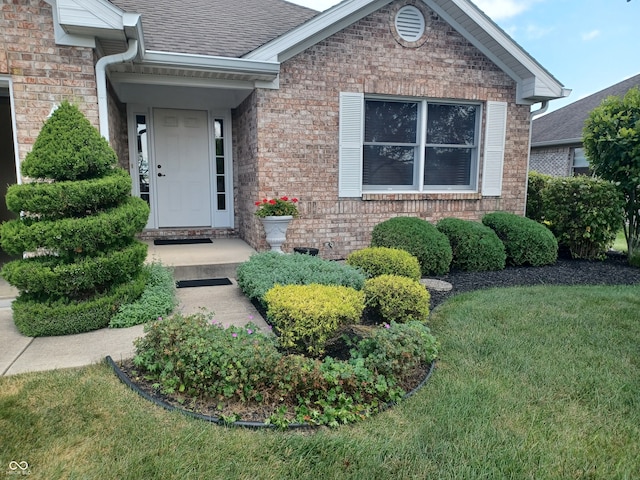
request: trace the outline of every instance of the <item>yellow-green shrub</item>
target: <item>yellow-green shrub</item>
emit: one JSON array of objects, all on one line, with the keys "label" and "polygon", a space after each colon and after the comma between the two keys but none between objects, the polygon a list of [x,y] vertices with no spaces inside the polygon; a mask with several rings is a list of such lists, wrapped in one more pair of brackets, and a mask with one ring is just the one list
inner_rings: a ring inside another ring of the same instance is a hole
[{"label": "yellow-green shrub", "polygon": [[369,247],[354,252],[349,255],[346,260],[347,264],[361,269],[370,277],[375,277],[386,274],[397,275],[411,278],[418,281],[421,277],[421,272],[420,265],[416,257],[406,251],[398,249],[385,247]]},{"label": "yellow-green shrub", "polygon": [[314,356],[321,355],[324,351],[327,340],[343,325],[359,323],[364,309],[364,293],[349,287],[313,284],[309,285],[277,285],[268,291],[264,296],[267,306],[267,317],[279,335],[280,344],[286,349]]},{"label": "yellow-green shrub", "polygon": [[365,301],[367,312],[375,321],[404,323],[411,321],[425,321],[429,315],[430,295],[426,288],[417,281],[405,277],[393,275],[383,275],[367,280],[364,287]]}]

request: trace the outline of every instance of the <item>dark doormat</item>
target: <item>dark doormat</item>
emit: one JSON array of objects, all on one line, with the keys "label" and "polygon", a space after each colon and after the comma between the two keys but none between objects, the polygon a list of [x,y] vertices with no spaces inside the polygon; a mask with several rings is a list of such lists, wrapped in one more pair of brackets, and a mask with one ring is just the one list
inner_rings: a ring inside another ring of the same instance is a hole
[{"label": "dark doormat", "polygon": [[213,286],[232,285],[232,282],[227,278],[213,278],[209,279],[186,280],[176,281],[176,287],[179,288],[200,287],[205,286]]},{"label": "dark doormat", "polygon": [[189,239],[154,239],[154,245],[177,245],[198,244],[213,243],[211,239],[207,238],[193,238]]}]

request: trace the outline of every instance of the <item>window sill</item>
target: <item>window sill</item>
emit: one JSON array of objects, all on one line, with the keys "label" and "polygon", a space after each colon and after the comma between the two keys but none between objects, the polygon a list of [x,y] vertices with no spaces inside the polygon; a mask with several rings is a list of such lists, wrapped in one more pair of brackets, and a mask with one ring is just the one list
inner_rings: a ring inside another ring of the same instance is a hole
[{"label": "window sill", "polygon": [[477,192],[445,192],[429,193],[423,192],[419,193],[362,193],[362,201],[413,201],[436,200],[448,200],[452,201],[459,200],[480,200],[483,198],[481,193]]}]

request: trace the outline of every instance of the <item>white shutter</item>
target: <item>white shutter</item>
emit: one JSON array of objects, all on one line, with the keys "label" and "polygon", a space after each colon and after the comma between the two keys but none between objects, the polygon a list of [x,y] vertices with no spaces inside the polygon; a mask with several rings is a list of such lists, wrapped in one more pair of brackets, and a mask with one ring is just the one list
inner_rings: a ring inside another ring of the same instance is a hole
[{"label": "white shutter", "polygon": [[486,107],[487,108],[484,154],[484,163],[482,179],[482,196],[501,196],[506,132],[507,106],[507,102],[496,102],[488,101]]},{"label": "white shutter", "polygon": [[364,115],[364,95],[360,93],[340,92],[339,130],[339,197],[360,197],[362,193],[362,159]]}]

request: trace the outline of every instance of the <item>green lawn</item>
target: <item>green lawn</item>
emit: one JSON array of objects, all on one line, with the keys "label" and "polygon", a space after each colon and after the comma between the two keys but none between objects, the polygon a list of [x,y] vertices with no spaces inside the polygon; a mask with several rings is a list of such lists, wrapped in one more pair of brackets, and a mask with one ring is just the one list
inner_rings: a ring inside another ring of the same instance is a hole
[{"label": "green lawn", "polygon": [[617,233],[616,238],[613,245],[612,244],[612,249],[618,251],[627,253],[628,249],[627,243],[626,241],[624,231],[623,232],[622,230]]},{"label": "green lawn", "polygon": [[640,478],[640,286],[626,287],[533,287],[475,292],[452,298],[432,315],[432,329],[441,341],[441,357],[434,375],[421,391],[392,409],[354,426],[299,432],[255,431],[211,425],[154,407],[121,384],[105,365],[72,370],[0,378],[0,474],[13,461],[28,461],[32,478],[55,479],[392,479],[479,479]]}]

